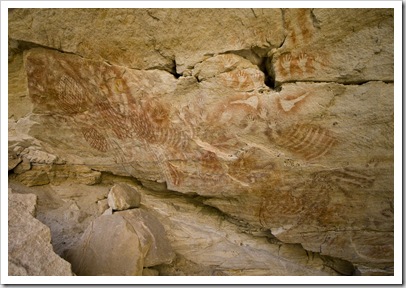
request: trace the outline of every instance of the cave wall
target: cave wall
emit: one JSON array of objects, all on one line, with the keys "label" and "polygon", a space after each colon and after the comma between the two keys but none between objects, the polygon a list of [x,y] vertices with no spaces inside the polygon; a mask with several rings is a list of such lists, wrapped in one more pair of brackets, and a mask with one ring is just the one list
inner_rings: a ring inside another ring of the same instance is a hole
[{"label": "cave wall", "polygon": [[134,178],[145,188],[163,193],[197,197],[199,204],[212,207],[225,215],[250,227],[271,233],[281,243],[299,245],[299,250],[352,263],[361,275],[393,275],[393,102],[394,98],[393,77],[393,9],[13,9],[9,14],[9,162],[10,178],[30,186],[60,183],[67,180],[88,184],[98,184],[103,173]]}]

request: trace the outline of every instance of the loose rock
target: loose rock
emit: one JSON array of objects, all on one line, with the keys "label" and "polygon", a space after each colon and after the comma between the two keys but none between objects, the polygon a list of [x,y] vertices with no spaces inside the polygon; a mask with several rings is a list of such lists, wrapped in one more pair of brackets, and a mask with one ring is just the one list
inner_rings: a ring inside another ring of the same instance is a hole
[{"label": "loose rock", "polygon": [[72,263],[72,268],[75,273],[82,276],[91,275],[131,276],[142,275],[143,268],[170,262],[173,259],[174,255],[168,240],[165,235],[165,230],[156,218],[151,215],[147,212],[139,209],[123,211],[115,213],[111,215],[103,215],[94,220],[86,230],[75,247],[66,252],[66,259]]},{"label": "loose rock", "polygon": [[114,210],[124,210],[132,208],[136,208],[140,206],[141,198],[141,194],[134,188],[124,183],[120,183],[113,186],[110,191],[108,197],[108,203],[110,207]]}]

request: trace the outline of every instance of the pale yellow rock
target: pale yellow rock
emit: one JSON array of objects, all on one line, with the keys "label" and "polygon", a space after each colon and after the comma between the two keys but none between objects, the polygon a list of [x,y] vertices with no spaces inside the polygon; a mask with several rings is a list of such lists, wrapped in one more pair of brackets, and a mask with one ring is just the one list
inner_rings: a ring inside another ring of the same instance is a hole
[{"label": "pale yellow rock", "polygon": [[28,187],[11,179],[9,179],[9,186],[20,193],[33,193],[38,196],[37,215],[37,219],[49,227],[51,231],[53,248],[56,253],[63,257],[63,252],[68,249],[74,246],[91,222],[100,215],[98,212],[97,201],[106,198],[108,193],[108,187],[98,186],[93,186],[67,181],[55,185],[51,184],[47,185]]},{"label": "pale yellow rock", "polygon": [[[270,229],[280,240],[296,243],[297,233],[314,232],[317,239],[310,250],[319,252],[327,231],[338,229],[330,248],[337,252],[347,234],[339,231],[376,229],[384,238],[391,238],[390,233],[393,228],[392,199],[393,123],[393,96],[393,85],[375,81],[360,85],[344,85],[333,83],[307,83],[285,84],[279,92],[268,90],[262,82],[263,75],[260,69],[239,67],[202,80],[186,86],[158,71],[143,74],[120,67],[109,66],[52,51],[36,50],[27,54],[27,67],[29,75],[38,75],[37,87],[31,86],[30,94],[37,102],[38,114],[31,117],[38,123],[43,123],[41,130],[34,126],[30,131],[31,136],[56,146],[63,155],[79,156],[82,161],[96,169],[166,183],[169,189],[186,193],[196,192],[215,199],[206,201],[227,213]],[[98,86],[86,80],[96,68],[103,73],[116,75],[115,81]],[[72,68],[62,68],[57,61],[64,61],[74,67],[78,67],[75,85],[71,85],[64,74]],[[350,246],[340,255],[347,260],[367,261],[370,256],[360,259],[355,256],[359,253]],[[143,82],[162,97],[147,96],[134,90]],[[56,79],[42,78],[38,63],[46,63]],[[42,114],[50,112],[67,117],[68,121],[58,122]],[[105,98],[93,98],[84,91],[98,89]],[[217,60],[218,71],[223,71],[228,64]],[[304,245],[314,243],[314,239],[301,238],[300,243]],[[50,93],[55,85],[64,91],[57,95]],[[381,260],[387,262],[392,255],[385,252]],[[232,205],[226,197],[232,197],[237,200]],[[73,102],[70,97],[80,97]]]},{"label": "pale yellow rock", "polygon": [[142,276],[159,276],[159,271],[155,270],[156,269],[144,268],[142,274]]},{"label": "pale yellow rock", "polygon": [[139,192],[135,188],[128,185],[124,183],[118,183],[111,188],[107,199],[109,206],[114,210],[124,210],[132,208],[136,208],[140,206],[141,200],[141,196]]},{"label": "pale yellow rock", "polygon": [[8,169],[9,171],[15,168],[18,164],[22,162],[22,160],[19,156],[18,158],[10,157],[10,156],[9,154],[8,165]]},{"label": "pale yellow rock", "polygon": [[36,210],[37,198],[34,194],[21,194],[13,193],[9,188],[8,227],[9,238],[8,241],[8,259],[9,265],[8,276],[72,276],[71,265],[54,253],[51,242],[51,234],[49,228],[34,218]]},{"label": "pale yellow rock", "polygon": [[31,165],[31,162],[23,155],[23,161],[19,165],[15,167],[13,171],[15,174],[11,175],[10,177],[19,181],[29,186],[36,186],[51,183],[58,185],[66,181],[90,185],[98,184],[101,180],[101,172],[93,170],[86,166],[80,165],[53,165],[35,164]]},{"label": "pale yellow rock", "polygon": [[14,173],[19,174],[23,173],[31,169],[31,165],[29,160],[25,157],[23,157],[22,160],[22,162],[16,166],[13,170]]},{"label": "pale yellow rock", "polygon": [[24,66],[22,48],[18,49],[18,42],[14,41],[13,40],[12,49],[10,49],[10,39],[9,42],[9,47],[8,80],[8,118],[12,118],[16,120],[21,118],[29,114],[32,110],[33,105],[28,96],[27,79]]},{"label": "pale yellow rock", "polygon": [[142,253],[139,238],[129,223],[119,215],[114,215],[100,216],[90,224],[75,247],[67,252],[66,258],[72,265],[72,269],[76,275],[83,276],[98,276],[102,275],[117,276],[133,276],[142,275],[143,263]]},{"label": "pale yellow rock", "polygon": [[143,254],[144,263],[144,267],[149,267],[164,264],[170,264],[174,258],[175,255],[172,249],[171,244],[167,238],[165,229],[156,217],[143,209],[130,209],[130,210],[115,212],[114,215],[119,215],[125,219],[133,228],[136,234],[138,235]]},{"label": "pale yellow rock", "polygon": [[15,179],[20,182],[27,186],[37,186],[49,184],[50,182],[49,178],[46,172],[39,170],[30,170],[16,176]]},{"label": "pale yellow rock", "polygon": [[102,214],[103,215],[112,215],[113,213],[113,209],[111,208],[109,208],[105,210]]},{"label": "pale yellow rock", "polygon": [[104,211],[107,211],[105,210],[110,208],[109,207],[107,199],[105,199],[97,201],[98,211],[101,215]]},{"label": "pale yellow rock", "polygon": [[[107,61],[111,63],[138,69],[163,69],[169,71],[176,70],[180,75],[187,68],[205,59],[214,52],[222,52],[249,49],[253,46],[272,48],[280,46],[284,38],[284,33],[282,23],[282,11],[278,9],[39,9],[15,9],[9,15],[9,38],[26,41],[68,52],[72,52],[87,58]],[[121,33],[111,34],[112,29]]]},{"label": "pale yellow rock", "polygon": [[260,275],[264,276],[279,275],[337,275],[336,271],[326,268],[320,256],[316,253],[310,255],[299,245],[294,246],[295,250],[290,247],[294,245],[284,244],[278,241],[272,241],[269,234],[263,232],[262,237],[252,237],[255,230],[261,231],[260,227],[250,228],[243,232],[239,226],[228,221],[214,209],[203,207],[180,197],[165,195],[159,197],[149,194],[143,195],[143,202],[160,221],[165,228],[170,242],[178,257],[172,266],[164,266],[161,275],[173,275],[165,273],[178,273],[174,275]]},{"label": "pale yellow rock", "polygon": [[140,209],[133,209],[115,213],[111,215],[103,215],[97,218],[91,223],[75,246],[66,253],[67,260],[72,263],[72,269],[77,275],[84,276],[96,276],[100,275],[121,276],[133,276],[142,275],[143,267],[148,267],[171,262],[174,256],[172,249],[165,235],[165,229],[154,216]]},{"label": "pale yellow rock", "polygon": [[356,83],[374,80],[389,81],[394,81],[393,67],[394,51],[394,9],[365,9],[285,9],[284,13],[286,38],[282,46],[272,56],[272,62],[269,69],[273,71],[277,83],[297,81],[332,81],[344,83]]}]

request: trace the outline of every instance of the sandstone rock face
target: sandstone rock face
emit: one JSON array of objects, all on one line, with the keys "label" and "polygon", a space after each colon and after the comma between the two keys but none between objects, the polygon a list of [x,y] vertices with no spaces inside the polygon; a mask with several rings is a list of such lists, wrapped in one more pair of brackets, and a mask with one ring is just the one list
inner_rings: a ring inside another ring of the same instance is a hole
[{"label": "sandstone rock face", "polygon": [[281,48],[273,55],[271,67],[277,83],[297,81],[333,81],[341,83],[356,83],[374,80],[393,81],[393,68],[394,50],[393,42],[394,36],[393,9],[285,9],[284,14],[286,29],[286,39]]},{"label": "sandstone rock face", "polygon": [[32,109],[32,103],[28,97],[27,80],[26,74],[24,66],[23,53],[24,47],[18,47],[22,45],[17,41],[13,40],[9,40],[8,47],[9,47],[8,76],[8,92],[9,114],[7,118],[17,120],[28,115]]},{"label": "sandstone rock face", "polygon": [[[125,217],[138,232],[142,244],[155,241],[155,245],[151,245],[145,256],[143,265],[154,265],[166,259],[166,263],[142,270],[142,275],[207,275],[355,275],[357,271],[351,263],[335,258],[327,257],[304,249],[298,244],[286,244],[276,239],[268,230],[261,227],[254,227],[237,219],[233,219],[191,197],[186,197],[169,193],[157,193],[141,187],[136,187],[142,193],[143,207],[148,207],[148,213],[143,208],[117,212],[113,214]],[[82,257],[75,256],[76,252],[83,253],[83,243],[81,238],[87,228],[87,234],[92,226],[92,221],[97,219],[97,214],[91,212],[97,210],[97,204],[94,199],[108,193],[111,183],[105,182],[94,186],[79,184],[64,183],[58,186],[41,186],[25,188],[17,183],[12,183],[14,189],[27,193],[35,193],[39,200],[37,217],[51,228],[54,248],[56,252],[74,263],[73,270],[76,264],[72,259],[81,261]],[[177,257],[173,261],[169,253],[160,253],[168,250],[167,246],[171,246]],[[163,235],[162,225],[165,229],[167,237],[157,237],[153,235]],[[107,266],[103,274],[112,275]],[[130,179],[126,179],[131,185],[135,185]],[[102,231],[108,234],[111,229]],[[162,226],[156,224],[157,218]],[[63,253],[67,248],[71,252]],[[126,241],[125,245],[132,245]],[[149,226],[139,225],[143,223]],[[118,243],[116,239],[112,243]]]},{"label": "sandstone rock face", "polygon": [[49,227],[51,231],[53,249],[58,255],[63,256],[64,251],[73,247],[93,220],[102,214],[103,210],[99,212],[97,202],[106,200],[110,186],[109,187],[91,186],[78,183],[64,182],[59,185],[47,185],[27,187],[18,182],[11,180],[8,185],[14,190],[26,194],[35,194],[38,198],[38,203],[36,211],[36,218]]},{"label": "sandstone rock face", "polygon": [[156,270],[148,268],[144,268],[146,269],[143,269],[142,276],[159,276],[159,272]]},{"label": "sandstone rock face", "polygon": [[[266,48],[280,46],[284,38],[282,23],[282,11],[278,9],[214,9],[60,9],[42,9],[39,16],[34,10],[26,9],[17,9],[10,12],[9,37],[77,54],[87,58],[102,61],[107,61],[113,64],[130,67],[136,69],[160,69],[171,71],[175,68],[177,73],[182,74],[184,70],[193,66],[214,53],[246,49],[251,47]],[[111,33],[111,29],[106,27],[112,27],[121,33]],[[97,26],[103,29],[93,29]],[[71,29],[65,29],[68,25]]]},{"label": "sandstone rock face", "polygon": [[[323,256],[350,262],[364,275],[374,274],[389,275],[393,273],[393,128],[393,9],[99,9],[44,9],[38,10],[16,9],[9,13],[10,64],[21,72],[23,61],[26,80],[9,97],[28,90],[31,113],[15,108],[14,119],[9,120],[9,169],[16,170],[10,177],[29,185],[37,185],[62,179],[81,179],[82,171],[69,178],[63,171],[72,167],[87,167],[92,176],[89,184],[98,184],[102,172],[132,177],[149,187],[168,194],[176,192],[199,196],[200,203],[217,208],[228,216],[271,233],[286,245],[299,244],[305,249]],[[212,225],[201,241],[206,241],[226,228]],[[204,261],[198,257],[182,251],[180,261]],[[235,260],[221,270],[244,269]],[[295,246],[287,246],[287,255],[302,256]],[[22,170],[23,157],[30,159],[31,170]],[[171,205],[158,208],[163,216]],[[225,247],[217,243],[212,253]],[[17,79],[17,72],[9,77],[10,81]],[[40,184],[33,182],[32,178],[43,179]],[[276,273],[289,274],[281,267]],[[297,274],[303,270],[290,267]],[[112,35],[111,28],[121,32]],[[203,226],[198,224],[197,230],[203,231]],[[270,269],[259,264],[258,269]],[[89,29],[95,25],[101,29]],[[173,240],[182,234],[174,234]]]},{"label": "sandstone rock face", "polygon": [[51,234],[49,228],[35,218],[37,197],[33,194],[20,194],[14,193],[9,188],[9,208],[8,231],[9,235],[8,246],[9,251],[8,256],[9,276],[72,276],[71,265],[53,252],[51,242]]},{"label": "sandstone rock face", "polygon": [[101,214],[110,208],[111,209],[108,203],[108,200],[106,199],[102,199],[104,200],[97,201],[98,209],[99,214]]},{"label": "sandstone rock face", "polygon": [[92,275],[99,276],[103,275],[112,276],[134,276],[143,274],[143,267],[147,267],[165,263],[170,263],[175,256],[165,235],[165,230],[155,217],[140,209],[132,210],[123,211],[109,215],[103,215],[93,221],[84,233],[78,244],[72,249],[67,252],[66,257],[72,264],[72,269],[77,275],[84,276],[88,276]]},{"label": "sandstone rock face", "polygon": [[143,209],[133,209],[129,210],[114,213],[113,215],[118,215],[124,218],[129,223],[130,223],[136,232],[140,240],[140,244],[142,248],[144,263],[144,267],[149,267],[158,265],[171,263],[175,255],[167,238],[165,229],[156,217]]},{"label": "sandstone rock face", "polygon": [[108,205],[114,210],[125,210],[131,208],[135,208],[139,207],[141,200],[141,196],[138,191],[126,184],[120,183],[112,187],[109,193],[108,198]]},{"label": "sandstone rock face", "polygon": [[130,276],[141,275],[143,267],[142,254],[139,238],[129,223],[124,219],[117,215],[103,215],[92,222],[81,238],[81,242],[72,250],[68,251],[66,258],[72,265],[72,269],[77,275],[84,276],[100,276],[105,275]]},{"label": "sandstone rock face", "polygon": [[171,266],[165,265],[160,266],[160,275],[227,275],[231,276],[252,275],[265,275],[269,276],[284,275],[339,275],[343,274],[350,275],[354,274],[354,267],[348,262],[343,261],[334,266],[321,258],[319,254],[307,251],[297,244],[290,244],[282,243],[272,236],[267,230],[260,227],[253,227],[237,219],[231,219],[227,218],[216,210],[200,204],[196,201],[191,199],[184,199],[180,196],[158,195],[148,193],[143,196],[143,204],[148,207],[166,228],[168,237],[177,256],[175,263]]}]

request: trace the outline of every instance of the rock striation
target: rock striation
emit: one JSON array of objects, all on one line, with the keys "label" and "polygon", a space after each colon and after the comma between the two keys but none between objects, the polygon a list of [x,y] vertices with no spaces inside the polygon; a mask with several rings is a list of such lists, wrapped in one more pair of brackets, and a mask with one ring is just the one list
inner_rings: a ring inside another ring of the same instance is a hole
[{"label": "rock striation", "polygon": [[[393,152],[394,142],[393,9],[39,9],[14,9],[9,14],[10,111],[9,128],[9,177],[28,186],[60,184],[67,180],[97,186],[105,174],[135,178],[139,183],[165,194],[193,195],[199,203],[218,210],[230,219],[266,231],[282,243],[287,255],[301,259],[303,251],[319,254],[316,272],[322,274],[319,263],[351,263],[339,271],[356,271],[362,275],[393,275]],[[213,264],[197,255],[199,249],[213,255],[228,245],[223,243],[223,226],[212,225],[210,229],[201,224],[169,236],[177,252],[179,265],[193,260],[198,267],[219,266],[223,274],[253,266],[257,274],[272,268],[263,266],[212,257]],[[130,210],[103,215],[95,223],[105,228],[115,220],[128,241],[141,241],[125,223]],[[165,228],[174,226],[178,215],[170,204],[156,207],[156,217],[167,214],[172,216],[160,219]],[[176,248],[180,238],[203,232],[194,249]],[[302,274],[304,270],[281,265],[274,274]],[[105,232],[88,228],[86,239],[102,239],[98,247],[104,247],[108,240],[94,236]],[[112,210],[128,209],[140,203],[120,206],[111,193],[108,200]],[[141,256],[134,256],[132,269],[124,273],[142,273]],[[214,236],[216,245],[201,249]],[[145,210],[155,206],[154,202],[145,201]],[[133,247],[132,255],[140,255],[142,250]],[[99,269],[85,273],[105,273],[105,268]],[[168,265],[165,271],[175,273]],[[256,253],[248,248],[244,253]],[[264,246],[268,252],[275,248]]]}]

